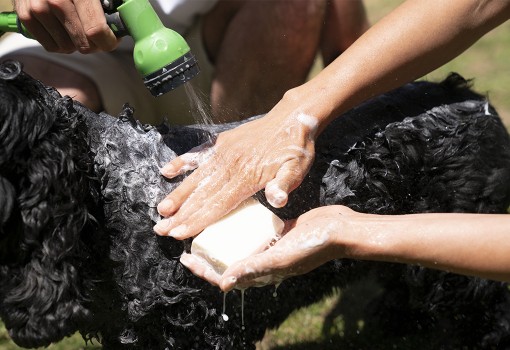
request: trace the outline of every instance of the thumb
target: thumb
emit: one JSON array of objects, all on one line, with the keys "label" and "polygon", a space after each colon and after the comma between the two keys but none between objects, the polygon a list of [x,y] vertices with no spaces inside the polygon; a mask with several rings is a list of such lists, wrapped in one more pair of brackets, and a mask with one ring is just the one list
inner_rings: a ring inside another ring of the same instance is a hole
[{"label": "thumb", "polygon": [[296,161],[290,161],[281,166],[274,179],[270,181],[266,184],[265,191],[266,198],[269,204],[275,208],[280,208],[286,205],[288,201],[288,194],[300,185],[306,173],[307,172],[302,172]]}]

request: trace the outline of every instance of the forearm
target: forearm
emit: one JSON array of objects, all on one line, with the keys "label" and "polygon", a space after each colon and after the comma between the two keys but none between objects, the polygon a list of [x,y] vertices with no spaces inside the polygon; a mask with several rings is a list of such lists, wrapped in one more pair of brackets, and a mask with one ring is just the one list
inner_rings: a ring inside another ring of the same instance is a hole
[{"label": "forearm", "polygon": [[[298,101],[302,112],[315,116],[323,127],[337,116],[374,95],[385,92],[422,76],[449,61],[465,50],[487,32],[505,21],[509,15],[509,1],[496,0],[490,1],[460,0],[408,0],[392,13],[375,25],[314,79],[291,92],[288,97]],[[319,95],[320,103],[316,103]]]},{"label": "forearm", "polygon": [[392,216],[362,214],[349,219],[345,232],[339,232],[337,238],[338,247],[347,257],[359,259],[416,264],[431,268],[440,269],[462,274],[473,275],[498,280],[510,281],[510,215],[499,214],[419,214]]}]

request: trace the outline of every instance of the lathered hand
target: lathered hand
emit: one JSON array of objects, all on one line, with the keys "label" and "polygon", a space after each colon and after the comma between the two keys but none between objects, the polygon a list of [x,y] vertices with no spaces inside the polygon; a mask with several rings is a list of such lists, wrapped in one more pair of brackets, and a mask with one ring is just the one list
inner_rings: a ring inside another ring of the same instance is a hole
[{"label": "lathered hand", "polygon": [[[314,209],[302,215],[295,221],[287,225],[288,231],[282,238],[271,247],[263,252],[252,256],[232,265],[224,272],[219,281],[215,278],[213,282],[226,292],[234,288],[241,289],[254,286],[277,284],[289,277],[306,273],[331,260],[343,256],[343,250],[348,248],[348,244],[340,246],[338,237],[342,234],[348,222],[347,217],[357,214],[346,207],[340,206],[327,206]],[[203,274],[197,274],[203,278],[208,278]]]},{"label": "lathered hand", "polygon": [[308,171],[314,159],[314,144],[317,126],[316,119],[301,113],[286,113],[279,111],[277,105],[269,115],[242,125],[237,128],[219,134],[214,145],[200,147],[175,159],[162,169],[162,175],[171,178],[190,170],[195,169],[181,184],[158,205],[158,211],[164,218],[153,228],[158,234],[171,236],[177,239],[182,239],[194,236],[232,210],[244,200],[258,191],[265,188],[265,194],[268,201],[273,207],[283,207],[287,202],[288,194],[300,184]]}]

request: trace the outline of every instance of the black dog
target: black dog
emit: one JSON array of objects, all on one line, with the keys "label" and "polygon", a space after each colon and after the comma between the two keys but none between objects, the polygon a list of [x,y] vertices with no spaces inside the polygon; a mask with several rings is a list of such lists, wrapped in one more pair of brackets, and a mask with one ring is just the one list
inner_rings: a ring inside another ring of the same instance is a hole
[{"label": "black dog", "polygon": [[[410,266],[345,260],[333,261],[306,275],[283,281],[275,298],[271,287],[246,290],[243,327],[239,293],[227,294],[228,321],[222,320],[223,295],[214,287],[195,277],[179,263],[179,256],[190,244],[155,235],[151,229],[158,216],[155,205],[183,179],[168,181],[159,175],[159,168],[174,157],[207,140],[213,134],[238,124],[197,127],[143,126],[135,120],[129,107],[117,118],[104,114],[98,115],[24,74],[16,62],[5,62],[0,68],[0,314],[14,342],[27,347],[47,345],[79,330],[86,339],[98,338],[106,349],[250,349],[267,328],[277,327],[292,311],[322,298],[336,288],[374,272],[384,291],[370,309],[366,327],[397,335],[422,334],[446,334],[443,348],[504,348],[510,344],[510,294],[505,284]],[[288,206],[275,212],[284,219],[293,218],[319,205],[344,204],[358,211],[385,214],[429,212],[462,212],[505,213],[510,201],[510,139],[495,110],[479,95],[470,90],[464,79],[454,74],[441,83],[415,82],[365,103],[335,120],[317,140],[315,164],[301,186],[290,197]]]}]

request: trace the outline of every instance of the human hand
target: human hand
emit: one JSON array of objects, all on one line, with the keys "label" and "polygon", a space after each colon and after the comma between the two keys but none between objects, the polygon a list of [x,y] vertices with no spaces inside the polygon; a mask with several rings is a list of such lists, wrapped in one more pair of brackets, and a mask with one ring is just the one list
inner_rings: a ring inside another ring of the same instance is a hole
[{"label": "human hand", "polygon": [[20,20],[31,34],[49,52],[70,53],[77,50],[82,53],[89,53],[99,51],[110,51],[116,48],[118,41],[107,24],[101,2],[97,0],[62,0],[58,1],[44,0],[17,0],[14,4],[14,8]]},{"label": "human hand", "polygon": [[158,205],[158,212],[166,218],[157,223],[154,229],[159,235],[169,235],[178,239],[192,237],[239,205],[245,199],[264,188],[267,200],[273,207],[283,207],[287,202],[288,194],[298,186],[308,171],[314,159],[314,143],[316,135],[317,123],[315,119],[302,113],[287,113],[278,109],[278,104],[272,112],[264,117],[242,125],[237,128],[219,134],[214,144],[197,148],[175,159],[162,169],[162,174],[170,178],[180,175],[187,171],[195,169],[181,184]]},{"label": "human hand", "polygon": [[[340,206],[326,206],[314,209],[302,215],[296,220],[286,222],[286,227],[283,237],[272,246],[263,252],[247,258],[232,265],[221,275],[217,274],[205,261],[193,255],[185,253],[181,257],[181,261],[191,272],[212,284],[218,286],[224,291],[228,291],[234,288],[242,289],[255,286],[274,285],[289,277],[306,273],[333,259],[343,257],[348,249],[348,234],[345,233],[347,219],[359,214],[346,207]],[[341,245],[339,237],[343,236]]]}]

